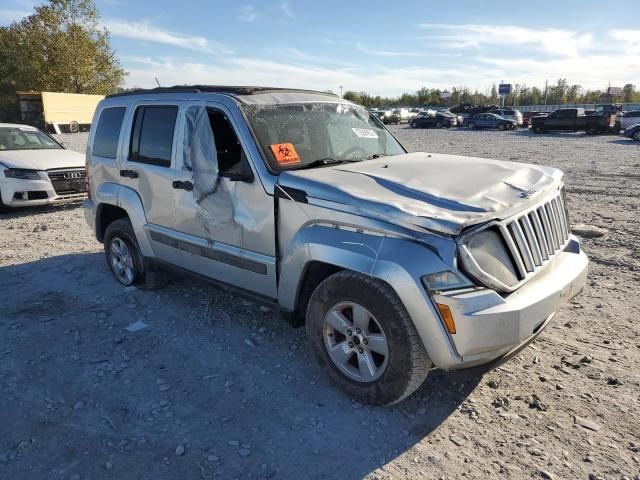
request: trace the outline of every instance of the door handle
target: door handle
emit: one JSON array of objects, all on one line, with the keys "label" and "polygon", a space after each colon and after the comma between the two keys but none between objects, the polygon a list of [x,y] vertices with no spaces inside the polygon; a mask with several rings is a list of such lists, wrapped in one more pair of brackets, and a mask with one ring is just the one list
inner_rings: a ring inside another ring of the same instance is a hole
[{"label": "door handle", "polygon": [[173,180],[172,185],[174,189],[180,189],[188,191],[192,191],[193,189],[193,183],[190,181],[174,181]]},{"label": "door handle", "polygon": [[120,176],[123,177],[134,178],[138,178],[138,174],[136,171],[132,170],[120,170]]}]

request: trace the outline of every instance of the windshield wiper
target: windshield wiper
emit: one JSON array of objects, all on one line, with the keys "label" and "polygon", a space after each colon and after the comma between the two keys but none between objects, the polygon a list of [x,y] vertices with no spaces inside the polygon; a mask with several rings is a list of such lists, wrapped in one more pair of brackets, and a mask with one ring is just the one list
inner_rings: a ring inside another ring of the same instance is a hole
[{"label": "windshield wiper", "polygon": [[348,160],[341,160],[335,159],[328,157],[324,157],[326,158],[321,158],[313,161],[307,164],[306,164],[291,168],[288,170],[297,170],[313,168],[321,166],[332,165],[342,164],[343,163],[348,162]]}]

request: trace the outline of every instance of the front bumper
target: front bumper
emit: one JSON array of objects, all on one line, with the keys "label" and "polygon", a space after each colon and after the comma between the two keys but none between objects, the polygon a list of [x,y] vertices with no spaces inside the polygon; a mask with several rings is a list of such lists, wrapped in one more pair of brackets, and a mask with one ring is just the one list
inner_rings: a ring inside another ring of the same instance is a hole
[{"label": "front bumper", "polygon": [[4,205],[10,207],[16,207],[46,205],[76,201],[86,198],[86,193],[81,192],[75,193],[57,194],[50,180],[46,179],[33,180],[13,179],[5,178],[0,181],[0,194]]},{"label": "front bumper", "polygon": [[449,306],[456,324],[456,333],[450,336],[456,350],[462,359],[459,364],[443,366],[447,368],[465,368],[489,362],[503,356],[511,351],[529,343],[543,329],[559,308],[582,291],[586,283],[588,267],[588,259],[582,250],[576,237],[572,236],[564,251],[558,253],[542,272],[511,294],[501,295],[489,289],[470,289],[433,295],[434,302]]}]

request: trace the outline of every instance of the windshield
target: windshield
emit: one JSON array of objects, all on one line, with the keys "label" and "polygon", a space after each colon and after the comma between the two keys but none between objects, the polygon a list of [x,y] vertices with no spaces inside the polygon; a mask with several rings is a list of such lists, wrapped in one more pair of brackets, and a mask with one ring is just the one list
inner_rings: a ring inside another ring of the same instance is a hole
[{"label": "windshield", "polygon": [[403,154],[404,150],[394,137],[387,131],[378,119],[363,107],[348,104],[332,103],[293,103],[291,104],[257,105],[246,105],[242,107],[255,134],[271,166],[278,171],[294,168],[301,168],[314,162],[319,165],[323,162],[332,163],[363,160],[380,156]]},{"label": "windshield", "polygon": [[32,127],[0,127],[0,150],[20,150],[43,149],[61,149],[62,147],[50,137],[42,132]]}]

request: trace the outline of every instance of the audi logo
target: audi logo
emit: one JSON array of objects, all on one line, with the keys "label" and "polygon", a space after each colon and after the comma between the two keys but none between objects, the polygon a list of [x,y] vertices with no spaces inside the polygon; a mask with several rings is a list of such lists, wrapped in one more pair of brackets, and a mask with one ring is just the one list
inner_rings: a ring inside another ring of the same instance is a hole
[{"label": "audi logo", "polygon": [[82,176],[83,176],[81,172],[67,172],[63,174],[63,178],[67,180],[78,179],[82,178]]}]

